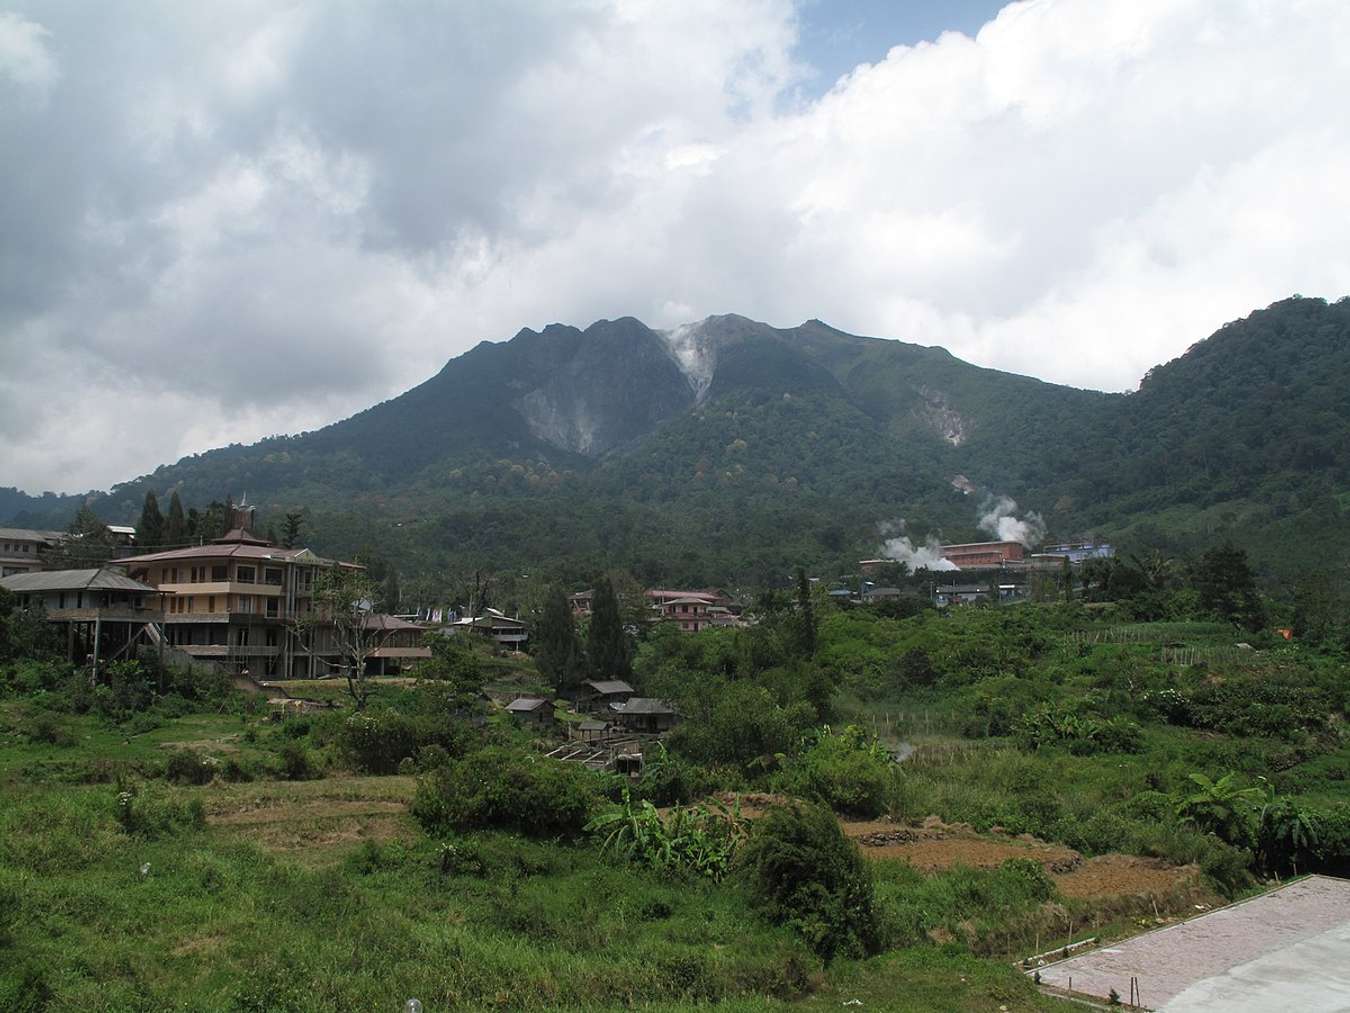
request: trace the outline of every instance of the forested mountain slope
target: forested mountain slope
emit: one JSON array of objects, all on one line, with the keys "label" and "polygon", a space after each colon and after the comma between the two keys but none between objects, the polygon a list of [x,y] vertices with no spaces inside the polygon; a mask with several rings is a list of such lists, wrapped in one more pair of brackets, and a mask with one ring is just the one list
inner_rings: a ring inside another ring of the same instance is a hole
[{"label": "forested mountain slope", "polygon": [[[145,493],[178,491],[189,506],[246,492],[265,515],[305,506],[319,546],[337,551],[379,543],[411,570],[456,564],[492,567],[625,565],[652,579],[772,580],[800,561],[841,567],[878,546],[878,524],[904,519],[911,534],[975,539],[979,503],[988,494],[1009,495],[1043,515],[1052,535],[1100,534],[1188,549],[1231,535],[1249,542],[1258,560],[1279,567],[1336,561],[1348,546],[1340,521],[1350,481],[1350,302],[1293,298],[1228,325],[1174,361],[1151,370],[1136,393],[1121,396],[1074,389],[971,365],[938,348],[849,335],[814,320],[784,330],[729,314],[661,333],[632,318],[597,322],[584,330],[556,324],[497,343],[483,342],[407,393],[318,431],[195,455],[97,497],[93,505],[110,521],[134,521]],[[63,524],[72,502],[0,490],[0,521]],[[952,484],[959,475],[976,488],[972,495]]]}]

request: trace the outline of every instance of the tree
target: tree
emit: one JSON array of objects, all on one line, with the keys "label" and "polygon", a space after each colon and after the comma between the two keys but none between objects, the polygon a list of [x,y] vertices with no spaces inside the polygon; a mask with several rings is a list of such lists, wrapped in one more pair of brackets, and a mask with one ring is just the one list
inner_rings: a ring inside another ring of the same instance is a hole
[{"label": "tree", "polygon": [[19,597],[7,589],[0,587],[0,662],[60,657],[62,645],[55,627],[46,621],[45,611],[40,604],[30,609],[19,608]]},{"label": "tree", "polygon": [[627,638],[623,628],[617,598],[609,578],[604,576],[597,584],[594,592],[593,609],[588,635],[587,650],[591,667],[596,678],[603,679],[628,679],[631,675],[631,660]]},{"label": "tree", "polygon": [[536,625],[533,641],[535,658],[540,671],[551,680],[558,691],[575,686],[583,673],[584,659],[571,608],[561,586],[553,585],[548,592]]},{"label": "tree", "polygon": [[199,517],[197,534],[205,543],[222,537],[228,530],[228,525],[233,513],[232,505],[228,500],[225,504],[217,500],[210,503],[203,514]]},{"label": "tree", "polygon": [[385,611],[393,613],[398,611],[402,598],[398,572],[391,567],[385,579],[382,590],[382,604]]},{"label": "tree", "polygon": [[153,491],[147,491],[137,526],[137,542],[143,548],[158,548],[164,544],[165,522],[158,506],[157,498]]},{"label": "tree", "polygon": [[1242,787],[1237,773],[1231,772],[1213,780],[1198,772],[1189,775],[1197,790],[1177,803],[1177,815],[1203,832],[1211,833],[1228,843],[1240,847],[1245,847],[1252,843],[1258,807],[1264,795],[1259,787]]},{"label": "tree", "polygon": [[1318,842],[1318,824],[1314,814],[1289,797],[1277,795],[1273,788],[1267,784],[1265,798],[1257,814],[1256,825],[1258,852],[1262,866],[1269,872],[1277,872],[1288,866],[1297,875],[1300,858],[1308,855]]},{"label": "tree", "polygon": [[164,525],[163,544],[170,547],[178,547],[186,544],[188,537],[188,531],[182,503],[178,491],[174,490],[171,496],[168,515]]},{"label": "tree", "polygon": [[807,657],[815,655],[817,644],[817,626],[810,585],[804,569],[799,566],[797,577],[797,596],[800,652]]},{"label": "tree", "polygon": [[827,962],[836,956],[863,957],[881,951],[884,934],[875,904],[875,892],[871,872],[854,842],[845,836],[835,815],[825,807],[795,803],[789,807],[775,807],[755,821],[748,843],[742,849],[736,865],[748,883],[754,903],[770,921],[791,927]]},{"label": "tree", "polygon": [[368,658],[392,635],[370,612],[378,588],[365,571],[345,566],[331,566],[318,573],[313,590],[313,609],[293,621],[293,626],[302,644],[312,645],[316,637],[330,638],[340,659],[341,670],[347,682],[348,691],[358,711],[364,709],[370,693],[366,672]]},{"label": "tree", "polygon": [[302,511],[290,511],[285,514],[282,536],[282,546],[288,549],[293,549],[298,545],[303,524],[304,516]]},{"label": "tree", "polygon": [[51,555],[51,562],[65,568],[92,568],[100,566],[113,556],[114,540],[106,524],[87,504],[81,506],[67,528],[69,535]]},{"label": "tree", "polygon": [[1193,571],[1192,582],[1198,594],[1200,607],[1253,632],[1260,629],[1264,622],[1264,610],[1245,551],[1229,543],[1204,553]]},{"label": "tree", "polygon": [[436,688],[445,690],[442,700],[447,704],[440,710],[452,713],[460,713],[472,709],[477,702],[484,683],[484,674],[479,656],[467,637],[434,635],[428,635],[424,641],[430,648],[432,657],[414,664],[409,673],[420,682],[432,683]]}]

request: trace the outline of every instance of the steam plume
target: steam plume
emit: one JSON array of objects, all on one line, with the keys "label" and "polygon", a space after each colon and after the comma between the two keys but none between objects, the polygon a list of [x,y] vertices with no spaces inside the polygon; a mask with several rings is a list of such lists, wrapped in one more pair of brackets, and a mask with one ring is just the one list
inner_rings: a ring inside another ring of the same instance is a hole
[{"label": "steam plume", "polygon": [[1019,505],[1008,496],[988,497],[982,505],[978,527],[1001,541],[1014,541],[1031,548],[1045,538],[1046,526],[1042,517],[1034,511],[1029,511],[1020,520],[1016,515]]},{"label": "steam plume", "polygon": [[949,571],[959,569],[941,554],[941,545],[936,536],[929,534],[921,545],[916,546],[910,538],[904,535],[905,521],[901,520],[881,525],[881,534],[885,540],[881,550],[881,557],[907,564],[912,572],[923,567],[933,571]]}]

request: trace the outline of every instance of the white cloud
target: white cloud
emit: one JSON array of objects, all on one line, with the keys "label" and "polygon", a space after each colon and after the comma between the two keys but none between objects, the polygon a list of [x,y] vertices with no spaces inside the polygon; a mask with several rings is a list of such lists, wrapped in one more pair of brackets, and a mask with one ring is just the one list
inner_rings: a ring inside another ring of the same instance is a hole
[{"label": "white cloud", "polygon": [[0,81],[5,78],[22,87],[44,93],[60,76],[59,68],[48,47],[49,31],[39,24],[12,12],[0,12]]},{"label": "white cloud", "polygon": [[328,4],[47,8],[0,15],[0,100],[7,81],[42,99],[0,107],[0,281],[0,434],[12,448],[0,484],[71,489],[110,484],[207,445],[310,427],[399,392],[483,338],[504,338],[522,326],[635,314],[657,327],[728,310],[786,325],[817,316],[845,329],[940,344],[973,361],[1081,385],[1120,389],[1226,321],[1295,291],[1332,297],[1349,292],[1350,136],[1340,104],[1350,85],[1350,7],[1336,0],[1209,2],[1202,0],[1033,0],[1009,5],[974,38],[953,33],[858,68],[817,101],[799,97],[794,12],[786,0],[673,4],[622,0],[540,5],[523,0],[486,7],[393,8]]}]

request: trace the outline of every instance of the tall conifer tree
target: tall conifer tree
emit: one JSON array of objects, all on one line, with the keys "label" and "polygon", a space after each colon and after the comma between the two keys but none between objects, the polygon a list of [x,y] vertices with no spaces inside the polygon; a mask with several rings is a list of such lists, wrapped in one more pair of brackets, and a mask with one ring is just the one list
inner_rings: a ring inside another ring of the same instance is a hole
[{"label": "tall conifer tree", "polygon": [[164,543],[165,523],[157,502],[157,497],[153,491],[147,491],[137,527],[137,543],[144,548],[156,549]]},{"label": "tall conifer tree", "polygon": [[808,657],[815,655],[817,643],[817,629],[810,585],[803,568],[798,568],[798,615],[801,652]]},{"label": "tall conifer tree", "polygon": [[534,637],[536,661],[541,672],[552,681],[558,692],[579,684],[583,670],[583,653],[570,606],[561,587],[555,585],[550,588],[537,624]]},{"label": "tall conifer tree", "polygon": [[174,490],[172,494],[167,517],[164,527],[164,533],[163,542],[166,546],[177,547],[184,545],[188,538],[187,524],[181,500],[178,491]]},{"label": "tall conifer tree", "polygon": [[631,662],[626,635],[623,629],[618,602],[610,578],[604,577],[596,584],[587,646],[589,659],[594,676],[599,679],[628,679],[631,674]]}]

